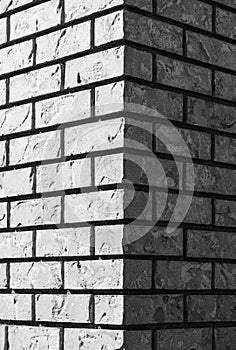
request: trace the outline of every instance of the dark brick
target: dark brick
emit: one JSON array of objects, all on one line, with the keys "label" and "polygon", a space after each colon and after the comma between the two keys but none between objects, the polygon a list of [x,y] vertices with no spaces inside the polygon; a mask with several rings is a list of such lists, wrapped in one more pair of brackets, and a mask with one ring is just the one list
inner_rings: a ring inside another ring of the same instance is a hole
[{"label": "dark brick", "polygon": [[236,8],[236,0],[214,0],[217,2],[221,4],[226,5],[233,8]]},{"label": "dark brick", "polygon": [[212,330],[209,328],[201,328],[199,329],[178,329],[164,330],[160,330],[156,332],[156,342],[157,346],[154,350],[212,350]]},{"label": "dark brick", "polygon": [[215,65],[234,70],[236,69],[236,46],[219,40],[195,33],[187,32],[187,51],[188,57],[204,62]]},{"label": "dark brick", "polygon": [[220,162],[236,164],[236,139],[216,135],[215,138],[215,160]]},{"label": "dark brick", "polygon": [[177,322],[181,322],[183,317],[183,303],[182,296],[178,295],[144,295],[140,296],[130,295],[126,295],[124,301],[125,305],[124,306],[124,319],[125,317],[124,323],[128,325],[133,324],[151,324],[156,323]]},{"label": "dark brick", "polygon": [[229,37],[229,38],[236,39],[236,14],[235,14],[231,12],[225,11],[221,9],[217,9],[216,12],[216,32],[219,34]]},{"label": "dark brick", "polygon": [[211,17],[212,11],[211,6],[201,2],[197,0],[181,0],[177,2],[172,0],[156,0],[157,13],[164,16],[195,26],[207,30],[211,30],[212,25],[211,21]]},{"label": "dark brick", "polygon": [[195,125],[206,127],[219,130],[223,130],[228,132],[235,133],[236,131],[236,108],[199,99],[191,97],[189,97],[188,102],[188,122]]},{"label": "dark brick", "polygon": [[223,328],[216,328],[215,331],[215,338],[216,350],[233,350],[235,349],[236,339],[236,327],[225,327]]},{"label": "dark brick", "polygon": [[173,120],[177,120],[181,121],[183,117],[183,99],[182,95],[158,89],[154,89],[133,83],[127,82],[125,88],[126,102],[130,103],[137,104],[148,107],[148,112],[152,113],[155,117],[156,116],[162,117],[159,114],[168,119]]},{"label": "dark brick", "polygon": [[175,87],[202,93],[205,94],[211,94],[211,72],[209,69],[201,67],[195,65],[180,61],[170,58],[162,56],[157,56],[156,61],[156,81],[159,83]]},{"label": "dark brick", "polygon": [[130,5],[132,5],[141,9],[149,11],[152,11],[152,0],[134,0],[136,1],[130,0],[125,0],[124,3]]},{"label": "dark brick", "polygon": [[223,289],[236,289],[236,261],[235,264],[218,264],[216,265],[215,280],[215,284],[216,288]]},{"label": "dark brick", "polygon": [[211,285],[211,264],[205,263],[186,262],[172,261],[157,261],[156,265],[155,284],[156,289],[210,289]]},{"label": "dark brick", "polygon": [[236,202],[232,201],[216,200],[215,211],[215,216],[216,214],[215,220],[217,225],[224,226],[232,226],[232,227],[236,226]]},{"label": "dark brick", "polygon": [[200,321],[205,322],[210,321],[208,322],[217,321],[236,321],[236,295],[195,295],[188,297],[188,318],[190,322],[196,322]]},{"label": "dark brick", "polygon": [[218,97],[228,100],[232,101],[236,101],[236,76],[216,71],[215,76],[215,96]]},{"label": "dark brick", "polygon": [[188,236],[187,243],[188,241],[187,255],[191,257],[199,257],[218,258],[222,258],[235,259],[236,243],[236,233],[226,232],[202,231],[188,230]]},{"label": "dark brick", "polygon": [[126,39],[149,46],[153,48],[157,48],[159,49],[177,53],[182,55],[182,29],[144,16],[135,13],[127,12],[125,14],[125,35]]}]

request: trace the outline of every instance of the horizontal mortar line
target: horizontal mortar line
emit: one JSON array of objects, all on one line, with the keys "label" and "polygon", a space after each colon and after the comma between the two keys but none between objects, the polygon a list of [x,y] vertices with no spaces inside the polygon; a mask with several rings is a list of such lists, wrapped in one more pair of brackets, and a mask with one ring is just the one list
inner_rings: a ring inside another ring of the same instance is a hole
[{"label": "horizontal mortar line", "polygon": [[[125,219],[93,221],[78,222],[70,223],[46,224],[38,224],[25,226],[9,227],[0,227],[0,233],[19,232],[29,231],[34,230],[51,230],[71,228],[84,227],[106,226],[121,225],[132,225],[134,219],[129,219],[125,218]],[[235,226],[225,226],[227,225],[222,226],[210,224],[187,223],[183,223],[183,221],[180,225],[177,221],[172,224],[178,227],[191,230],[225,232],[231,233],[235,233]],[[169,225],[169,221],[159,220],[155,222],[140,220],[135,219],[135,225],[142,226],[146,227],[147,226],[151,228],[165,228]]]},{"label": "horizontal mortar line", "polygon": [[[84,23],[88,21],[94,20],[104,16],[107,15],[111,14],[117,11],[120,11],[124,9],[124,5],[122,4],[120,5],[119,5],[96,12],[90,14],[73,20],[68,21],[62,24],[58,24],[49,28],[39,31],[35,32],[35,33],[23,36],[22,37],[10,40],[2,44],[0,44],[0,50],[4,48],[9,47],[9,48],[14,45],[21,43],[47,35],[67,28],[75,25]],[[18,13],[21,11],[15,11]],[[51,0],[45,0],[47,1],[45,2],[49,1]],[[1,19],[1,14],[0,17]]]},{"label": "horizontal mortar line", "polygon": [[197,27],[194,26],[190,24],[182,22],[172,18],[156,13],[149,12],[143,9],[138,8],[128,4],[126,5],[125,6],[125,10],[148,18],[177,27],[181,29],[189,31],[212,38],[234,45],[236,45],[236,40],[220,34]]},{"label": "horizontal mortar line", "polygon": [[6,320],[0,320],[0,324],[4,325],[13,326],[31,326],[40,327],[38,326],[53,328],[57,328],[61,327],[65,328],[86,329],[112,330],[137,331],[141,330],[145,330],[152,331],[150,330],[169,329],[180,329],[217,327],[217,328],[228,327],[235,327],[235,321],[211,321],[187,322],[172,322],[144,324],[130,324],[128,325],[124,323],[123,325],[119,324],[114,324],[110,325],[104,324],[78,323],[70,322],[42,321],[28,321]]},{"label": "horizontal mortar line", "polygon": [[140,43],[125,39],[125,43],[126,47],[131,47],[140,50],[158,55],[176,60],[177,60],[183,63],[187,63],[196,66],[194,67],[199,67],[206,68],[210,70],[214,69],[220,72],[232,75],[232,76],[236,76],[236,70],[233,70],[219,66],[201,61],[190,57],[185,57],[179,54],[160,49],[151,47]]},{"label": "horizontal mortar line", "polygon": [[32,2],[22,5],[10,10],[8,10],[0,14],[0,18],[6,17],[11,15],[22,11],[27,9],[32,8],[38,5],[43,4],[50,1],[51,0],[32,0]]},{"label": "horizontal mortar line", "polygon": [[82,58],[86,58],[86,57],[96,53],[100,53],[107,50],[116,48],[121,46],[125,46],[125,42],[124,39],[118,39],[118,40],[100,45],[93,48],[90,48],[76,53],[49,61],[48,61],[34,65],[33,64],[30,66],[17,70],[6,73],[0,74],[0,80],[4,80],[4,79],[16,77],[20,75],[25,74],[39,70],[43,68],[51,67],[74,60],[75,59]]},{"label": "horizontal mortar line", "polygon": [[[169,255],[147,254],[127,254],[124,252],[120,254],[105,254],[85,255],[77,256],[79,255],[71,256],[34,256],[30,257],[10,258],[0,258],[0,263],[19,263],[33,262],[31,263],[40,262],[62,262],[60,263],[68,262],[95,261],[118,260],[126,261],[132,260],[149,261],[156,262],[161,261],[172,262],[183,262],[205,264],[205,263],[230,264],[236,264],[236,259],[225,258],[203,257],[195,257],[179,255]],[[131,244],[132,246],[132,242],[127,244]]]}]

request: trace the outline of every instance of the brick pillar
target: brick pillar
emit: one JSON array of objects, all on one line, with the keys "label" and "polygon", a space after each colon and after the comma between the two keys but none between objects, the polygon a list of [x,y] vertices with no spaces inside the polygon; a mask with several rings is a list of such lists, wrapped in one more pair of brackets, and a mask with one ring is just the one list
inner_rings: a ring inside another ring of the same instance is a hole
[{"label": "brick pillar", "polygon": [[236,338],[235,316],[236,260],[235,148],[236,144],[236,48],[235,44],[236,10],[235,0],[83,0],[0,0],[0,312],[0,350],[76,350],[117,350],[235,350]]}]

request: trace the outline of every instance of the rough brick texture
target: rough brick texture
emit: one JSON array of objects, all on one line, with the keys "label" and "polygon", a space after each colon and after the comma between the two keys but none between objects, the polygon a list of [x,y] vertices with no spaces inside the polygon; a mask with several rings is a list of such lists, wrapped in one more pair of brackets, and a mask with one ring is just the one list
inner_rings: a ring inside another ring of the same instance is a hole
[{"label": "rough brick texture", "polygon": [[[236,0],[0,0],[0,303],[0,350],[216,350],[235,350],[236,338],[236,200]],[[168,222],[181,224],[169,231]],[[187,214],[182,216],[189,202]],[[193,199],[191,191],[194,182]]]}]

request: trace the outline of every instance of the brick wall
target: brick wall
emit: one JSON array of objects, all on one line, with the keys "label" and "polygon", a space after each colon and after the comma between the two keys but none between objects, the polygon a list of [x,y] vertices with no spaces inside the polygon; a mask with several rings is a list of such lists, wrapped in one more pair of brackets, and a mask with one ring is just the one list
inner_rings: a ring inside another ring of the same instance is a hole
[{"label": "brick wall", "polygon": [[[88,350],[235,350],[236,338],[236,232],[236,183],[235,179],[236,139],[236,0],[95,0],[0,0],[0,308],[0,350],[73,350],[77,349]],[[145,175],[157,160],[162,164],[169,188],[166,205],[159,221],[165,185],[163,173],[153,172],[150,180]],[[188,147],[192,160],[185,155],[173,129],[177,130]],[[179,226],[170,232],[167,227],[172,216]],[[182,217],[188,197],[192,200],[188,213]],[[174,211],[178,196],[180,200],[179,213]],[[192,180],[195,184],[193,199],[190,192]],[[191,161],[194,165],[195,176],[191,170]]]}]

